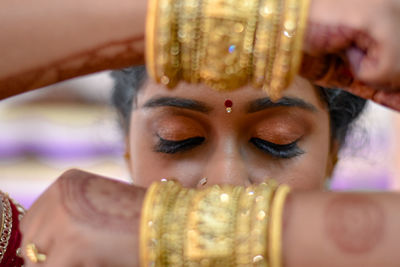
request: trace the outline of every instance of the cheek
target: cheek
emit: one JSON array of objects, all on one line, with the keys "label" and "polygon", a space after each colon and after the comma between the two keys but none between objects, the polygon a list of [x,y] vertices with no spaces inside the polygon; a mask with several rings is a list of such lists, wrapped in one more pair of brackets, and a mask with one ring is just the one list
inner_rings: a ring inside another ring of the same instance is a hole
[{"label": "cheek", "polygon": [[138,125],[136,129],[130,133],[129,140],[130,146],[129,150],[130,154],[129,167],[131,177],[134,184],[138,186],[148,188],[154,181],[159,181],[164,178],[173,178],[179,180],[185,187],[192,187],[196,186],[201,176],[201,170],[205,163],[196,155],[183,158],[171,158],[170,156],[159,153],[155,153],[153,150],[154,140],[152,140],[152,135],[143,128],[145,127],[140,127],[140,123],[132,124],[133,125]]},{"label": "cheek", "polygon": [[[251,166],[249,170],[253,177],[267,177],[276,179],[281,183],[289,184],[294,190],[320,190],[324,188],[330,151],[330,136],[329,123],[322,122],[322,123],[314,127],[304,140],[299,142],[299,146],[305,153],[296,158],[276,161],[263,159],[260,157],[250,159],[247,165]],[[257,178],[257,182],[261,182],[261,180]]]},{"label": "cheek", "polygon": [[294,175],[295,176],[290,182],[295,188],[302,189],[323,189],[325,182],[327,173],[328,161],[330,158],[330,133],[329,126],[326,122],[326,125],[319,125],[320,127],[310,138],[304,148],[306,152],[301,160],[301,166],[298,166],[297,171]]}]

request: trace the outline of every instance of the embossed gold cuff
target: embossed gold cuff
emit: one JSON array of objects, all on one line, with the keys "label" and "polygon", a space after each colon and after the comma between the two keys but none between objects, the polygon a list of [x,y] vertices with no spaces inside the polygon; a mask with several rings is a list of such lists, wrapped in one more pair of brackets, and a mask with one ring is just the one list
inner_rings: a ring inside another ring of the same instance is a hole
[{"label": "embossed gold cuff", "polygon": [[273,100],[277,100],[280,96],[283,89],[289,86],[300,66],[305,28],[310,0],[181,0],[149,0],[146,30],[146,63],[150,76],[160,83],[172,88],[181,80],[191,83],[203,82],[213,88],[221,91],[234,90],[250,82],[257,88],[263,88]]},{"label": "embossed gold cuff", "polygon": [[144,202],[142,215],[140,240],[141,244],[141,266],[268,266],[281,267],[281,240],[282,216],[285,199],[290,190],[286,185],[279,186],[272,179],[268,182],[246,188],[238,186],[217,185],[200,190],[182,188],[176,181],[166,181],[153,184],[148,191]]}]

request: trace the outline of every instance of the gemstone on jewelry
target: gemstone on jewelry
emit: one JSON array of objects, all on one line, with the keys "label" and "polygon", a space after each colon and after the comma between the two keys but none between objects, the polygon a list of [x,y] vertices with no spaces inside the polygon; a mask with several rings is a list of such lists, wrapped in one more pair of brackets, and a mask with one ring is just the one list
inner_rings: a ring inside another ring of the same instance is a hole
[{"label": "gemstone on jewelry", "polygon": [[167,76],[163,76],[161,79],[161,83],[165,85],[168,85],[170,81],[170,80]]},{"label": "gemstone on jewelry", "polygon": [[241,23],[236,23],[234,26],[234,31],[238,33],[243,32],[244,28],[243,24]]},{"label": "gemstone on jewelry", "polygon": [[293,31],[296,27],[296,23],[294,21],[290,20],[286,21],[284,24],[284,28],[288,31]]},{"label": "gemstone on jewelry", "polygon": [[260,10],[262,11],[260,12],[262,16],[267,16],[271,14],[272,14],[273,11],[270,7],[266,6]]},{"label": "gemstone on jewelry", "polygon": [[264,197],[263,196],[260,196],[256,197],[256,202],[264,201]]},{"label": "gemstone on jewelry", "polygon": [[231,45],[230,47],[229,45],[229,53],[233,53],[235,51],[236,47],[235,45]]},{"label": "gemstone on jewelry", "polygon": [[220,198],[222,202],[228,202],[229,200],[229,195],[225,193],[224,193],[220,195]]},{"label": "gemstone on jewelry", "polygon": [[260,221],[264,219],[266,215],[267,214],[263,211],[260,211],[257,215],[257,220],[261,220]]},{"label": "gemstone on jewelry", "polygon": [[289,31],[285,30],[284,33],[285,36],[289,38],[292,38],[293,37],[293,33],[292,35]]},{"label": "gemstone on jewelry", "polygon": [[264,258],[262,255],[258,255],[253,258],[253,263],[257,263],[265,259]]}]

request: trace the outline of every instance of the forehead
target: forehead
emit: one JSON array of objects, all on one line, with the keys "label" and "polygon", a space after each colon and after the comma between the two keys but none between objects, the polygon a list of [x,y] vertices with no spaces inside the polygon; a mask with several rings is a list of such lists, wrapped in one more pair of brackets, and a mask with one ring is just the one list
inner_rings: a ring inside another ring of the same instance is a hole
[{"label": "forehead", "polygon": [[[152,80],[148,79],[139,92],[137,99],[137,103],[140,108],[147,100],[156,97],[163,97],[163,96],[193,99],[202,101],[212,106],[219,105],[223,105],[226,99],[232,100],[235,106],[245,105],[250,102],[256,99],[264,98],[269,95],[261,89],[256,89],[250,86],[246,86],[234,91],[224,92],[219,92],[203,84],[189,84],[185,82],[178,83],[178,86],[173,89],[166,88],[165,86],[156,83]],[[282,97],[291,97],[301,99],[319,109],[325,109],[325,103],[323,103],[317,88],[315,88],[309,81],[297,76],[291,86],[282,92]]]}]

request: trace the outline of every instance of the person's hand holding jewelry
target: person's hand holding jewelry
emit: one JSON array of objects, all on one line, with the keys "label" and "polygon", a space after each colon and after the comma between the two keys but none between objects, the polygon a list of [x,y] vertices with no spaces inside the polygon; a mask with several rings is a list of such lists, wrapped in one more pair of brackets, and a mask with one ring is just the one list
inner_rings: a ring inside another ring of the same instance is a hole
[{"label": "person's hand holding jewelry", "polygon": [[355,0],[351,1],[339,0],[313,0],[310,9],[304,48],[305,54],[302,69],[302,75],[319,85],[334,88],[342,88],[354,94],[400,111],[400,61],[400,37],[397,33],[400,25],[400,1],[396,0],[371,1]]},{"label": "person's hand holding jewelry", "polygon": [[[65,173],[36,201],[22,221],[21,227],[23,238],[21,249],[25,260],[25,266],[49,266],[53,267],[72,266],[138,266],[139,262],[138,253],[138,228],[144,190],[134,186],[103,178],[96,175],[74,170]],[[115,251],[122,251],[116,256]]]}]

